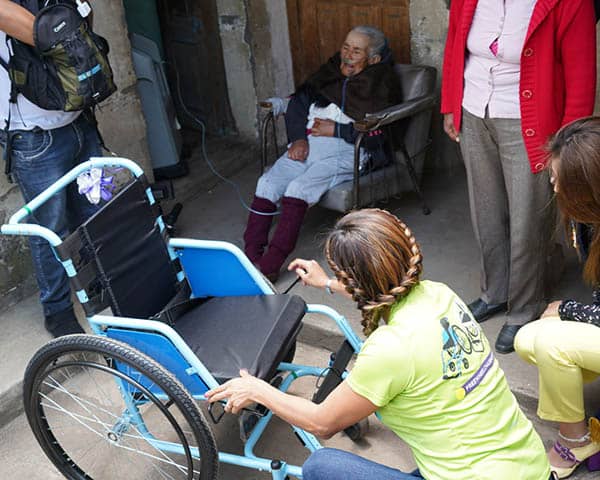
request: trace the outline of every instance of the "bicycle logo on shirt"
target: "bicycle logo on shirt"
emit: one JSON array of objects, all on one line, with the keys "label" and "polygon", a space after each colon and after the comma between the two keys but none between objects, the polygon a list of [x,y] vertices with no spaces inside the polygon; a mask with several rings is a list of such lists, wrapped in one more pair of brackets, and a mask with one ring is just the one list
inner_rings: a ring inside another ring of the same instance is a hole
[{"label": "bicycle logo on shirt", "polygon": [[458,309],[458,315],[461,323],[451,324],[446,316],[440,319],[440,324],[443,330],[442,335],[443,345],[441,354],[443,370],[443,379],[449,379],[461,376],[464,371],[468,370],[470,366],[469,357],[473,352],[483,352],[485,347],[483,341],[480,327],[467,310],[460,303],[454,303]]}]

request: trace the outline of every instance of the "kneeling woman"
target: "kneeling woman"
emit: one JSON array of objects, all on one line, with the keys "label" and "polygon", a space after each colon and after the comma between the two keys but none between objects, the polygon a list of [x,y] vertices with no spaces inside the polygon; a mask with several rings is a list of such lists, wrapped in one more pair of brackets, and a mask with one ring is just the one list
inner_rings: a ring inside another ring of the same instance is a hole
[{"label": "kneeling woman", "polygon": [[362,312],[364,332],[368,336],[349,375],[320,405],[286,394],[242,371],[242,377],[232,380],[208,393],[209,402],[228,399],[226,410],[235,414],[252,402],[263,404],[281,418],[318,436],[327,438],[375,412],[379,413],[381,420],[411,447],[420,471],[409,474],[334,449],[322,449],[312,454],[303,467],[304,480],[395,479],[423,478],[430,480],[512,478],[522,480],[544,480],[550,477],[550,468],[540,439],[518,406],[481,330],[462,301],[444,284],[419,280],[422,267],[422,252],[408,227],[391,214],[382,210],[366,209],[350,213],[337,222],[326,243],[326,256],[337,279],[331,281],[316,262],[298,259],[288,267],[296,271],[307,285],[325,287],[350,296]]},{"label": "kneeling woman", "polygon": [[567,478],[585,459],[591,459],[587,468],[600,471],[600,422],[592,417],[590,422],[592,433],[588,430],[584,406],[583,384],[598,379],[600,373],[600,117],[590,117],[574,121],[560,129],[549,145],[550,158],[549,167],[559,209],[565,221],[573,230],[574,245],[585,259],[584,279],[595,288],[593,304],[584,304],[571,300],[557,301],[550,304],[540,319],[523,327],[515,339],[515,349],[524,360],[537,365],[539,374],[539,394],[538,415],[543,419],[559,423],[558,439],[548,453],[551,465],[560,478]]}]

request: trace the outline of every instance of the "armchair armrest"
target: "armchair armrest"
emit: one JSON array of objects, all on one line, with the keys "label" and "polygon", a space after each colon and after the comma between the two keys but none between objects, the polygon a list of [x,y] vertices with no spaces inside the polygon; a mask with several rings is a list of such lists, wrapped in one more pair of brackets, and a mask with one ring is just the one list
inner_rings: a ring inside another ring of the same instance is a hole
[{"label": "armchair armrest", "polygon": [[259,102],[259,106],[264,110],[266,114],[272,114],[275,118],[286,113],[287,107],[289,102],[289,98],[271,97],[267,99]]},{"label": "armchair armrest", "polygon": [[433,107],[437,98],[435,94],[419,97],[371,114],[366,114],[364,119],[354,123],[354,128],[359,131],[363,132],[367,132],[389,124],[401,119],[410,117],[416,114],[429,109]]}]

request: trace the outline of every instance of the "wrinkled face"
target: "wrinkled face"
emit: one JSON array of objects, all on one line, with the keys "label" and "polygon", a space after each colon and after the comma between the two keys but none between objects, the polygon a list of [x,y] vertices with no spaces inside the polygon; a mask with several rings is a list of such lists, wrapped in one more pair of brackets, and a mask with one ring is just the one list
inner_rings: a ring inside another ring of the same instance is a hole
[{"label": "wrinkled face", "polygon": [[380,61],[380,57],[377,55],[369,58],[369,39],[367,36],[357,32],[350,32],[347,36],[340,50],[341,60],[340,70],[343,75],[349,77],[356,75],[369,65]]}]

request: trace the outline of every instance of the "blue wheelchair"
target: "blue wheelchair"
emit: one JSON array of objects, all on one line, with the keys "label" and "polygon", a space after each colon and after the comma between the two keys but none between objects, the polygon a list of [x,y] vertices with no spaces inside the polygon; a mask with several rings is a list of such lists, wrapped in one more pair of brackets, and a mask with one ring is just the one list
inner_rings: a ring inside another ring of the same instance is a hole
[{"label": "blue wheelchair", "polygon": [[[312,400],[319,403],[343,379],[348,361],[362,345],[344,317],[325,305],[307,305],[299,296],[278,294],[236,246],[225,242],[169,238],[157,204],[141,168],[128,159],[96,158],[81,164],[19,210],[1,229],[2,234],[40,236],[48,241],[64,267],[95,335],[70,335],[53,340],[41,348],[30,361],[24,378],[24,405],[29,424],[46,455],[67,479],[217,479],[220,462],[271,473],[273,479],[302,478],[302,469],[283,460],[258,457],[253,450],[273,415],[259,405],[245,412],[246,438],[243,455],[219,451],[208,419],[216,425],[223,415],[223,405],[199,408],[206,391],[238,375],[240,367],[286,391],[297,378],[307,376],[321,377],[322,381]],[[54,194],[67,186],[83,173],[92,168],[127,168],[132,179],[100,210],[65,239],[42,226],[23,222]],[[339,350],[331,356],[330,364],[321,367],[292,364],[296,340],[306,313],[322,314],[335,322],[346,338]],[[302,443],[311,452],[322,447],[316,438],[304,430],[291,426]]]}]

